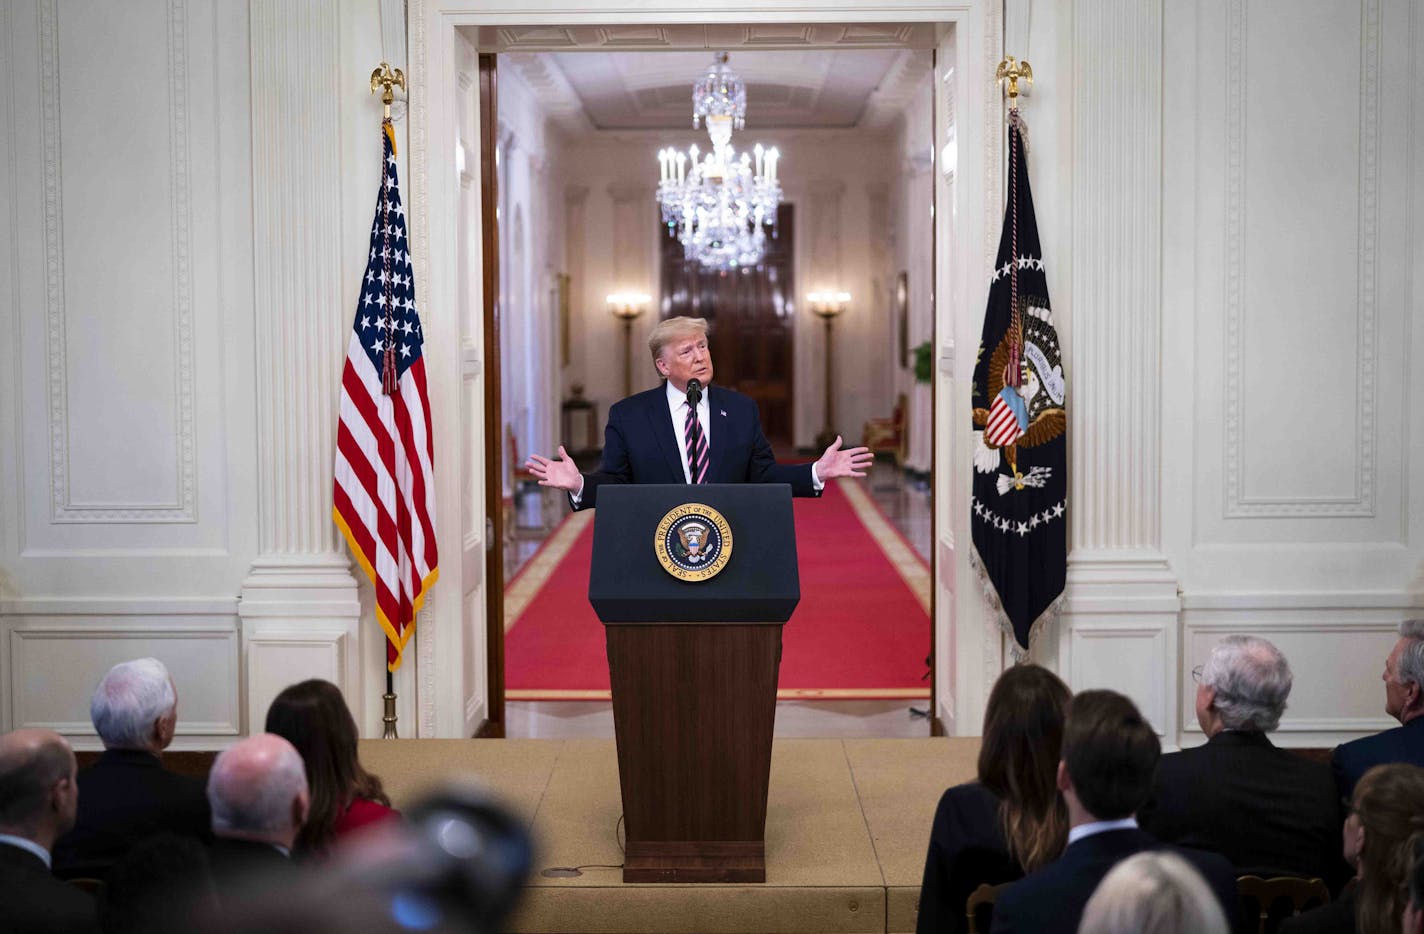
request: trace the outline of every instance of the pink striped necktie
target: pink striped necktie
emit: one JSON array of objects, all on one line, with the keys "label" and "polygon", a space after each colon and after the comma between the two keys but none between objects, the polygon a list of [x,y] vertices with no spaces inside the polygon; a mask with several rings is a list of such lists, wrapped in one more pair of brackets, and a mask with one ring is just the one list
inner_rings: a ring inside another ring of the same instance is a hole
[{"label": "pink striped necktie", "polygon": [[708,454],[706,441],[697,414],[696,408],[689,404],[685,425],[686,453],[691,483],[698,484],[706,482],[706,475],[708,467]]}]

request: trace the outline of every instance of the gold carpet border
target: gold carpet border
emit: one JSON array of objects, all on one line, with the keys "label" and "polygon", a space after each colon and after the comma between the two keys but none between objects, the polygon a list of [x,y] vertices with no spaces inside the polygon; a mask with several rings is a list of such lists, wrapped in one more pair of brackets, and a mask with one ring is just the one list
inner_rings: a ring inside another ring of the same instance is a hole
[{"label": "gold carpet border", "polygon": [[531,560],[526,570],[505,590],[504,601],[505,632],[509,631],[551,576],[576,540],[593,518],[593,510],[573,512],[553,534]]},{"label": "gold carpet border", "polygon": [[930,573],[923,560],[893,528],[860,483],[838,477],[836,482],[869,535],[877,544],[920,604],[926,616],[930,616],[932,583]]},{"label": "gold carpet border", "polygon": [[[852,699],[869,700],[926,700],[930,698],[930,688],[840,689],[809,689],[780,689],[777,693],[778,700]],[[611,693],[607,690],[550,689],[506,689],[505,696],[506,701],[611,701]]]}]

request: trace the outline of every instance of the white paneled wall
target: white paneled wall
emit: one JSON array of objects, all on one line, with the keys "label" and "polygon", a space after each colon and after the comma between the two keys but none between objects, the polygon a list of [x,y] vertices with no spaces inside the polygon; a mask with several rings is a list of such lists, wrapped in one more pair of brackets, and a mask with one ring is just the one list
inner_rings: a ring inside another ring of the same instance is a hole
[{"label": "white paneled wall", "polygon": [[0,327],[15,338],[0,346],[0,634],[0,726],[50,725],[92,746],[87,700],[98,677],[115,661],[151,653],[169,661],[183,699],[176,745],[200,748],[223,742],[243,730],[237,592],[257,548],[252,313],[253,306],[247,12],[245,5],[154,0],[116,5],[43,0],[3,5],[5,155]]},{"label": "white paneled wall", "polygon": [[[1413,0],[1106,0],[1066,7],[1037,3],[1025,45],[1040,82],[1025,102],[1034,193],[1070,380],[1071,552],[1067,612],[1036,649],[1078,688],[1109,686],[1130,692],[1169,743],[1197,741],[1188,671],[1224,633],[1262,633],[1288,652],[1297,680],[1281,741],[1315,747],[1386,726],[1378,677],[1394,625],[1424,604],[1424,408],[1424,17]],[[328,515],[337,380],[362,266],[378,163],[378,107],[363,85],[380,54],[379,0],[16,2],[1,4],[0,148],[0,454],[0,728],[51,724],[92,746],[86,708],[91,685],[113,661],[151,653],[169,661],[180,691],[179,746],[212,747],[256,726],[272,693],[299,677],[324,676],[343,685],[368,733],[378,726],[382,642]],[[1001,148],[988,77],[972,61],[940,62],[972,113],[955,115],[960,170],[949,183],[914,157],[930,132],[921,115],[873,135],[800,131],[776,135],[797,213],[798,294],[837,272],[857,304],[838,325],[842,428],[883,413],[871,394],[908,387],[885,316],[896,271],[910,269],[913,344],[934,332],[939,363],[936,445],[911,448],[939,476],[939,711],[958,732],[975,732],[980,701],[1003,655],[978,627],[954,534],[964,503],[949,482],[967,469],[964,371],[978,341],[983,273],[963,260],[991,250],[1001,214]],[[437,453],[447,570],[423,616],[427,635],[398,677],[404,735],[459,734],[480,711],[485,660],[480,620],[484,444],[503,444],[500,426],[482,426],[477,177],[451,167],[457,138],[475,167],[472,65],[455,63],[454,3],[412,0],[412,119],[397,128],[430,361]],[[693,141],[632,132],[581,144],[564,164],[529,83],[510,82],[504,135],[519,274],[503,284],[520,315],[505,359],[523,374],[507,398],[526,447],[547,447],[558,430],[547,387],[581,381],[605,411],[621,390],[622,338],[602,299],[616,288],[657,289],[655,241],[609,236],[637,222],[629,184],[648,186],[657,147]],[[807,443],[821,422],[818,330],[802,318],[797,362],[798,442]],[[930,320],[927,207],[936,190],[964,210],[941,227],[938,307]],[[572,361],[561,367],[549,285],[554,271],[573,273]],[[997,46],[999,4],[970,3],[965,59]],[[641,4],[566,4],[590,22],[638,22]],[[939,16],[929,8],[872,0],[856,14]],[[774,0],[744,18],[774,23],[806,5]]]},{"label": "white paneled wall", "polygon": [[1417,66],[1424,37],[1419,5],[1403,0],[1259,4],[1227,1],[1168,7],[1164,195],[1164,410],[1163,465],[1164,542],[1182,584],[1182,666],[1199,663],[1213,639],[1229,631],[1257,632],[1279,642],[1296,668],[1296,697],[1280,728],[1285,740],[1315,744],[1386,725],[1379,674],[1398,619],[1418,614],[1424,503],[1419,491],[1421,414],[1420,343],[1420,117],[1424,107]]}]

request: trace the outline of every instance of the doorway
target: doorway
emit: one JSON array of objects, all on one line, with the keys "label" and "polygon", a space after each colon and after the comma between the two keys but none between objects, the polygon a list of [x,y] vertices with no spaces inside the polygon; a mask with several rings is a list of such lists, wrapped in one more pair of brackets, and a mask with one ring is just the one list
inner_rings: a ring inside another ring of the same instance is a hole
[{"label": "doorway", "polygon": [[[448,120],[455,95],[445,87],[458,88],[460,72],[452,48],[462,42],[472,48],[527,51],[540,48],[647,48],[649,35],[663,42],[694,30],[701,34],[689,47],[704,49],[736,44],[722,41],[724,36],[740,34],[739,42],[762,42],[773,47],[816,45],[834,46],[838,41],[864,41],[868,45],[914,42],[915,29],[929,29],[929,47],[968,59],[966,49],[976,49],[975,59],[983,56],[986,13],[979,3],[946,12],[942,6],[925,2],[920,10],[915,4],[862,4],[856,14],[868,19],[877,15],[901,20],[891,31],[874,22],[840,26],[824,25],[836,14],[802,9],[786,11],[777,18],[811,20],[782,27],[763,22],[742,31],[739,27],[709,40],[706,26],[640,27],[636,22],[642,15],[635,6],[602,8],[598,12],[536,16],[514,7],[471,13],[417,0],[410,9],[415,26],[413,66],[417,93],[423,90],[431,103],[429,115],[416,110],[412,146],[417,164],[425,166],[425,175],[416,183],[416,210],[428,210],[428,204],[448,203],[444,196],[458,186],[460,175],[450,173],[436,153],[453,147]],[[951,583],[963,574],[964,557],[953,545],[968,536],[953,533],[964,520],[945,506],[931,506],[931,523],[946,523],[943,533],[932,533],[932,563],[951,562],[952,571],[933,574],[937,604],[935,634],[939,647],[932,686],[936,693],[933,710],[950,725],[978,719],[974,706],[986,687],[977,656],[986,654],[986,644]],[[496,614],[480,613],[478,604],[466,600],[462,606],[441,605],[432,624],[441,646],[461,652],[453,665],[435,665],[435,683],[421,696],[422,711],[428,702],[438,723],[451,723],[451,708],[458,707],[468,714],[494,713],[497,702],[490,694],[497,662],[488,650],[494,640],[481,634],[480,621],[492,622]],[[951,242],[947,236],[938,237],[929,268],[922,271],[920,281],[930,283],[928,339],[934,348],[936,365],[931,398],[968,389],[952,382],[955,368],[968,372],[973,353],[966,341],[954,342],[952,322],[934,308],[933,295],[953,297],[956,310],[968,307],[969,286],[948,277],[949,255],[956,253],[962,267],[979,267],[983,248],[977,236]],[[466,249],[456,246],[451,216],[432,211],[415,242],[429,250],[431,270],[454,270],[455,265],[441,262]],[[960,186],[966,193],[957,204],[940,203],[934,229],[941,234],[949,230],[952,216],[983,216],[982,192],[967,193],[971,186]],[[435,301],[477,293],[483,277],[478,263],[473,263],[464,286],[435,272],[431,288]],[[576,347],[580,340],[610,369],[616,368],[620,356],[618,342],[579,332],[578,318],[571,327]],[[485,462],[483,471],[463,472],[452,462],[447,499],[470,481],[501,476],[501,464]],[[979,101],[969,94],[943,110],[973,121],[985,117],[987,94]],[[979,155],[969,144],[974,133],[959,132],[961,154],[959,167],[985,176]],[[803,343],[797,350],[797,380],[813,379],[806,362],[818,360],[816,348]],[[452,411],[468,411],[468,385],[456,391],[456,380],[443,389]],[[947,449],[948,440],[928,445],[932,462],[927,466],[937,492],[948,480],[933,472],[933,464]],[[484,438],[498,438],[498,427],[484,424],[476,413],[465,423]],[[862,294],[890,293],[891,276],[863,289]],[[731,10],[699,10],[696,15],[725,21],[736,15]],[[851,382],[851,393],[870,395],[879,388],[859,380]],[[463,534],[479,541],[481,529],[469,521]],[[955,621],[964,635],[945,645]],[[560,216],[578,208],[576,197],[569,197]],[[931,93],[937,102],[943,94],[938,75]],[[942,199],[946,194],[936,175],[935,199]],[[487,577],[483,590],[488,598],[495,578]],[[798,227],[814,226],[814,222],[798,215]],[[802,291],[806,288],[804,272],[797,272]],[[478,345],[458,353],[480,353]],[[576,24],[561,29],[554,20]],[[509,26],[514,22],[531,22],[528,27]],[[451,376],[456,371],[455,354],[451,359]],[[606,26],[612,19],[621,21],[617,27]],[[486,525],[486,537],[498,531]],[[485,443],[485,452],[500,445]],[[993,148],[988,146],[987,157],[992,160]],[[819,413],[809,415],[813,426]],[[451,532],[457,542],[461,530]],[[794,430],[803,434],[804,424]]]}]

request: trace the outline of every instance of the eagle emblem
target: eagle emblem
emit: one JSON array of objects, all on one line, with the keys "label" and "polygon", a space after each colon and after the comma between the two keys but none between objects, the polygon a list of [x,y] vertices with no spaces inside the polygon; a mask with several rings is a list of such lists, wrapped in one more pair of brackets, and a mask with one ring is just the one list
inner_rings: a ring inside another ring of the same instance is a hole
[{"label": "eagle emblem", "polygon": [[[1051,313],[1044,302],[1030,305],[1025,315],[1014,314],[1023,327],[1010,326],[993,351],[986,374],[989,408],[974,407],[973,417],[978,445],[974,455],[975,469],[985,474],[998,470],[1002,459],[1010,472],[998,479],[999,494],[1045,485],[1052,468],[1035,466],[1025,473],[1018,468],[1019,448],[1033,448],[1061,436],[1067,427],[1061,354],[1051,322]],[[1022,346],[1015,345],[1017,336],[1022,335]]]},{"label": "eagle emblem", "polygon": [[660,564],[671,575],[687,582],[701,582],[716,576],[728,564],[733,550],[733,534],[730,524],[721,513],[709,506],[699,503],[685,503],[670,510],[659,523],[654,536],[654,552]]}]

